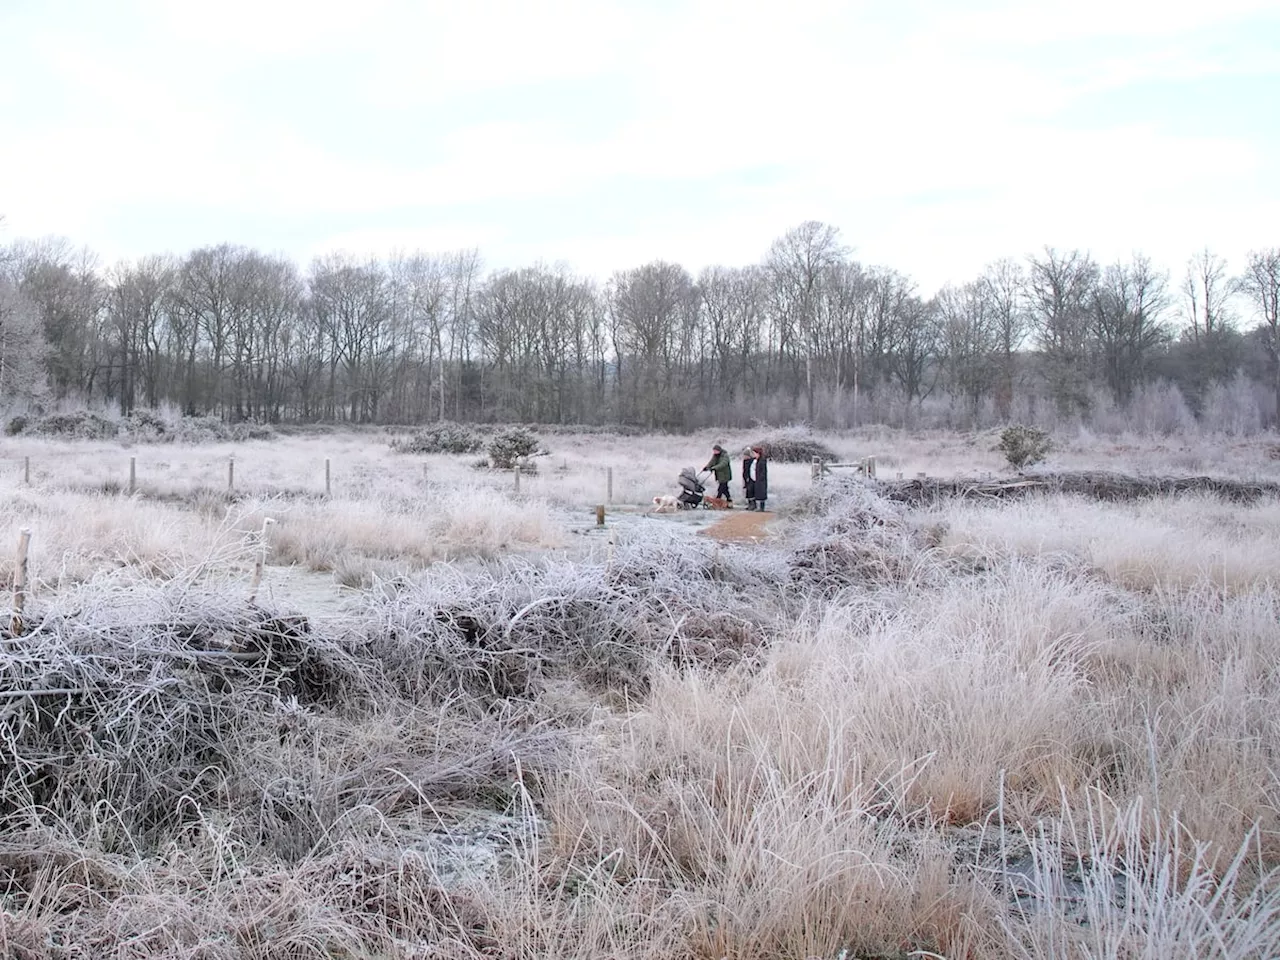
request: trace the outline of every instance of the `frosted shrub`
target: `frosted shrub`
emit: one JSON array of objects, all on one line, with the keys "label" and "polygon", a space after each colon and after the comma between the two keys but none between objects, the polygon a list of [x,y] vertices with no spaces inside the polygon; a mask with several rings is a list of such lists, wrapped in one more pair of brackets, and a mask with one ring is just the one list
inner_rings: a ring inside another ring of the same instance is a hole
[{"label": "frosted shrub", "polygon": [[537,453],[542,443],[536,435],[522,427],[515,427],[499,433],[490,441],[487,452],[492,466],[496,468],[511,468],[518,462]]},{"label": "frosted shrub", "polygon": [[468,427],[454,423],[439,423],[424,429],[408,437],[394,440],[391,445],[393,450],[403,453],[416,454],[472,454],[483,450],[483,439]]},{"label": "frosted shrub", "polygon": [[1004,454],[1007,461],[1016,471],[1043,461],[1047,456],[1053,445],[1046,431],[1021,425],[1014,425],[1003,430],[997,449]]}]

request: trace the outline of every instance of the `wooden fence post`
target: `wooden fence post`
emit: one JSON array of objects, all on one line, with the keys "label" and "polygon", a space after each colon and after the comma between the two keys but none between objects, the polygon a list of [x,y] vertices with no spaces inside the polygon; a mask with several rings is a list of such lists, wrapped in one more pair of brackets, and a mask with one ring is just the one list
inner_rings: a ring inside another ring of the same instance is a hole
[{"label": "wooden fence post", "polygon": [[597,505],[595,510],[596,516],[596,522],[597,526],[602,527],[605,525],[605,505]]},{"label": "wooden fence post", "polygon": [[136,457],[130,456],[128,493],[132,496],[135,492],[136,488]]},{"label": "wooden fence post", "polygon": [[23,615],[25,604],[28,573],[28,555],[31,532],[30,528],[25,527],[20,529],[16,558],[13,589],[13,611],[10,626],[11,635],[15,637],[20,636],[24,631]]},{"label": "wooden fence post", "polygon": [[877,474],[876,471],[876,456],[869,456],[867,459],[868,470],[867,471],[869,477],[875,479]]},{"label": "wooden fence post", "polygon": [[228,491],[230,492],[234,490],[235,469],[235,463],[234,456],[230,456],[228,463]]},{"label": "wooden fence post", "polygon": [[271,518],[264,518],[263,525],[258,537],[259,541],[255,557],[254,569],[248,599],[248,604],[254,604],[261,582],[268,549],[268,530],[276,521]]},{"label": "wooden fence post", "polygon": [[30,456],[24,456],[24,484],[30,485]]},{"label": "wooden fence post", "polygon": [[514,494],[519,495],[521,491],[521,466],[517,463],[514,468]]},{"label": "wooden fence post", "polygon": [[821,465],[818,457],[813,457],[811,463],[811,483],[816,485],[820,477]]},{"label": "wooden fence post", "polygon": [[613,501],[613,483],[614,475],[612,466],[608,466],[606,470],[607,483],[606,484],[606,503],[611,504]]},{"label": "wooden fence post", "polygon": [[331,465],[330,458],[326,457],[324,461],[325,493],[326,498],[331,497]]}]

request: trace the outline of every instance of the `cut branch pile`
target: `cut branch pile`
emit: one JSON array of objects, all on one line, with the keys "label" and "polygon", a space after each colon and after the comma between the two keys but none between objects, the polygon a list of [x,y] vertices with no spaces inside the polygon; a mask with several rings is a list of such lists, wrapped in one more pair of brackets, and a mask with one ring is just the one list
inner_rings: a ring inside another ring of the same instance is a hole
[{"label": "cut branch pile", "polygon": [[1250,504],[1269,497],[1280,497],[1280,483],[1269,481],[1243,481],[1204,476],[1182,477],[1140,477],[1111,472],[1088,471],[1027,475],[1004,479],[952,478],[924,478],[878,482],[877,491],[887,499],[913,505],[926,505],[950,499],[976,499],[1007,500],[1045,493],[1072,494],[1102,501],[1126,501],[1187,493],[1210,493],[1235,503]]}]

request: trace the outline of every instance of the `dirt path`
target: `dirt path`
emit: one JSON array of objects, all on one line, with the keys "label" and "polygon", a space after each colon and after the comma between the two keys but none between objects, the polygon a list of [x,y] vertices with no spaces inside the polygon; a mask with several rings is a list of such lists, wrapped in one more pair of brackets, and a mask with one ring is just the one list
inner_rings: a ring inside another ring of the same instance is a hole
[{"label": "dirt path", "polygon": [[724,542],[758,542],[770,537],[766,524],[775,517],[772,513],[741,510],[731,512],[699,533]]}]

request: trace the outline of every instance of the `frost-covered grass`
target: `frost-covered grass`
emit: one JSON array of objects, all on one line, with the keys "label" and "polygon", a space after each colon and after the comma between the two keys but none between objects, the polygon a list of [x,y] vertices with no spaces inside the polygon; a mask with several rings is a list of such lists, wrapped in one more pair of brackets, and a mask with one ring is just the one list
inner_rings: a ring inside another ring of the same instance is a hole
[{"label": "frost-covered grass", "polygon": [[[287,438],[236,451],[244,498],[230,501],[204,475],[225,466],[226,449],[166,447],[168,480],[134,499],[97,491],[122,447],[56,448],[91,477],[41,475],[31,488],[0,483],[3,524],[34,529],[29,633],[0,643],[0,955],[19,957],[324,958],[776,958],[1267,958],[1280,954],[1280,625],[1275,505],[1236,506],[1200,497],[1102,505],[1063,497],[907,511],[858,483],[807,493],[807,467],[778,471],[777,537],[757,545],[720,544],[664,522],[631,524],[615,542],[571,534],[564,519],[597,503],[605,466],[615,465],[615,500],[701,458],[706,439],[564,435],[514,499],[506,476],[473,471],[465,458],[403,457],[364,437]],[[370,582],[345,619],[327,622],[284,600],[246,605],[244,579],[263,517],[274,517],[269,558]],[[905,439],[902,464],[939,446],[957,469],[996,464],[965,437]],[[842,456],[886,453],[891,436],[831,437]],[[1218,461],[1224,475],[1248,476],[1268,456],[1261,445]],[[323,478],[323,449],[334,459],[334,498],[314,495]],[[1164,469],[1163,441],[1145,441],[1149,473]]]}]

